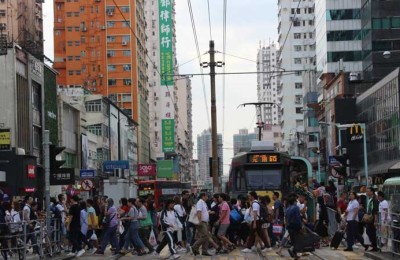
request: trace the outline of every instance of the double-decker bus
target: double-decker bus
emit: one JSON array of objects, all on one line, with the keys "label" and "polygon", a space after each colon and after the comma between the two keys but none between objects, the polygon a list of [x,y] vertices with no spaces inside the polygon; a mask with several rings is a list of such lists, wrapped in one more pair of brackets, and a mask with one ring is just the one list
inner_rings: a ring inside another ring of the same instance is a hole
[{"label": "double-decker bus", "polygon": [[290,177],[290,173],[292,162],[290,156],[286,153],[276,151],[274,147],[267,141],[253,141],[250,151],[240,153],[232,158],[228,184],[227,185],[227,193],[232,197],[236,198],[240,195],[246,195],[251,191],[256,191],[258,195],[264,196],[269,195],[272,199],[273,192],[276,191],[285,195],[290,192],[291,181]]},{"label": "double-decker bus", "polygon": [[149,195],[153,195],[157,208],[159,208],[162,203],[168,199],[172,199],[176,195],[180,195],[184,189],[185,190],[191,191],[191,187],[190,183],[181,183],[180,181],[166,180],[142,180],[138,182],[138,197],[146,199]]}]

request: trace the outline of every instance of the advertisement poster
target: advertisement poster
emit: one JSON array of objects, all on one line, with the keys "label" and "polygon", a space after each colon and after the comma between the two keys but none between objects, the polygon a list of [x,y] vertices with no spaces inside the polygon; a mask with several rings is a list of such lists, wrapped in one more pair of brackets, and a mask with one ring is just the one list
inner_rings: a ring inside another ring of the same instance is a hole
[{"label": "advertisement poster", "polygon": [[162,151],[165,153],[173,153],[175,150],[175,124],[174,119],[162,119]]},{"label": "advertisement poster", "polygon": [[87,135],[81,135],[82,155],[82,163],[81,168],[84,169],[88,169],[88,160],[89,152],[88,139]]},{"label": "advertisement poster", "polygon": [[113,106],[111,104],[110,109],[110,152],[111,156],[110,159],[113,160],[118,160],[118,148],[119,150],[118,143],[118,115],[119,111]]},{"label": "advertisement poster", "polygon": [[163,160],[161,161],[157,161],[157,177],[160,178],[173,178],[173,161],[171,160]]}]

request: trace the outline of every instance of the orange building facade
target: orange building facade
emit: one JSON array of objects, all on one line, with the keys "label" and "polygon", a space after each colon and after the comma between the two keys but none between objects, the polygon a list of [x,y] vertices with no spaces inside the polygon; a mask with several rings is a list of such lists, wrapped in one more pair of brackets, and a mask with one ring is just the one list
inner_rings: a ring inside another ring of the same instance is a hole
[{"label": "orange building facade", "polygon": [[[108,97],[135,120],[140,125],[139,138],[144,133],[148,133],[148,105],[147,101],[148,91],[147,75],[145,22],[143,4],[144,0],[54,0],[54,68],[60,73],[57,84],[61,87],[74,87],[81,86],[94,93],[101,94]],[[143,135],[143,144],[139,144],[140,147],[148,147],[148,134]],[[141,158],[141,161],[146,161],[146,158]]]}]

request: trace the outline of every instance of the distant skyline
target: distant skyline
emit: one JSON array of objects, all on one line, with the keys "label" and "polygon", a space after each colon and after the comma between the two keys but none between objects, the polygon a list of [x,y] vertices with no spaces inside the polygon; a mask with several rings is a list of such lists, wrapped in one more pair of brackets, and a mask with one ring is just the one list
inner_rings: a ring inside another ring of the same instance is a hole
[{"label": "distant skyline", "polygon": [[[226,54],[225,72],[251,71],[256,72],[257,51],[261,42],[266,44],[277,40],[277,1],[269,0],[248,0],[246,1],[227,1],[227,9]],[[233,135],[243,128],[247,128],[251,133],[255,126],[255,111],[254,107],[237,108],[241,103],[257,101],[257,74],[247,75],[227,75],[225,79],[225,123],[223,128],[223,99],[222,76],[216,76],[217,104],[218,132],[223,134],[224,154],[224,173],[228,173],[230,160],[233,155]],[[181,0],[176,0],[177,57],[178,66],[197,57],[187,1]],[[200,52],[202,62],[209,62],[208,54],[210,35],[207,1],[194,0],[191,1],[198,39]],[[197,147],[197,135],[210,127],[207,119],[201,76],[193,76],[192,81],[193,105],[193,137],[194,147]],[[210,0],[211,22],[212,37],[215,42],[216,56],[216,61],[222,61],[223,43],[223,0]],[[53,41],[53,1],[46,1],[43,6],[44,22],[45,55],[54,58]],[[179,67],[180,74],[200,73],[200,68],[198,59]],[[208,109],[210,113],[210,76],[204,76]],[[216,68],[216,72],[222,72],[222,68]],[[209,68],[205,68],[204,72],[209,74]],[[197,159],[197,150],[194,150],[194,155]],[[242,57],[246,59],[240,59],[232,56]]]}]

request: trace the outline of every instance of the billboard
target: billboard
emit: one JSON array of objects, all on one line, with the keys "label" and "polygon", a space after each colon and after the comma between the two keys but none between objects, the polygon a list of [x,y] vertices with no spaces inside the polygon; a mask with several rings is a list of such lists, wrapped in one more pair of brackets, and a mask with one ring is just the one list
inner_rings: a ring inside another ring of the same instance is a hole
[{"label": "billboard", "polygon": [[160,178],[173,178],[173,161],[171,160],[160,160],[162,161],[157,161],[157,177]]},{"label": "billboard", "polygon": [[167,74],[173,74],[174,70],[173,61],[173,49],[172,47],[173,41],[172,8],[173,0],[159,0],[159,21],[160,55],[160,62],[161,86],[173,86],[174,84],[173,76],[164,76]]},{"label": "billboard", "polygon": [[165,153],[173,153],[175,150],[175,139],[174,141],[175,135],[175,124],[174,119],[162,119],[162,151]]},{"label": "billboard", "polygon": [[138,176],[156,176],[157,174],[157,165],[155,164],[138,164],[138,170],[137,168],[138,174]]}]

